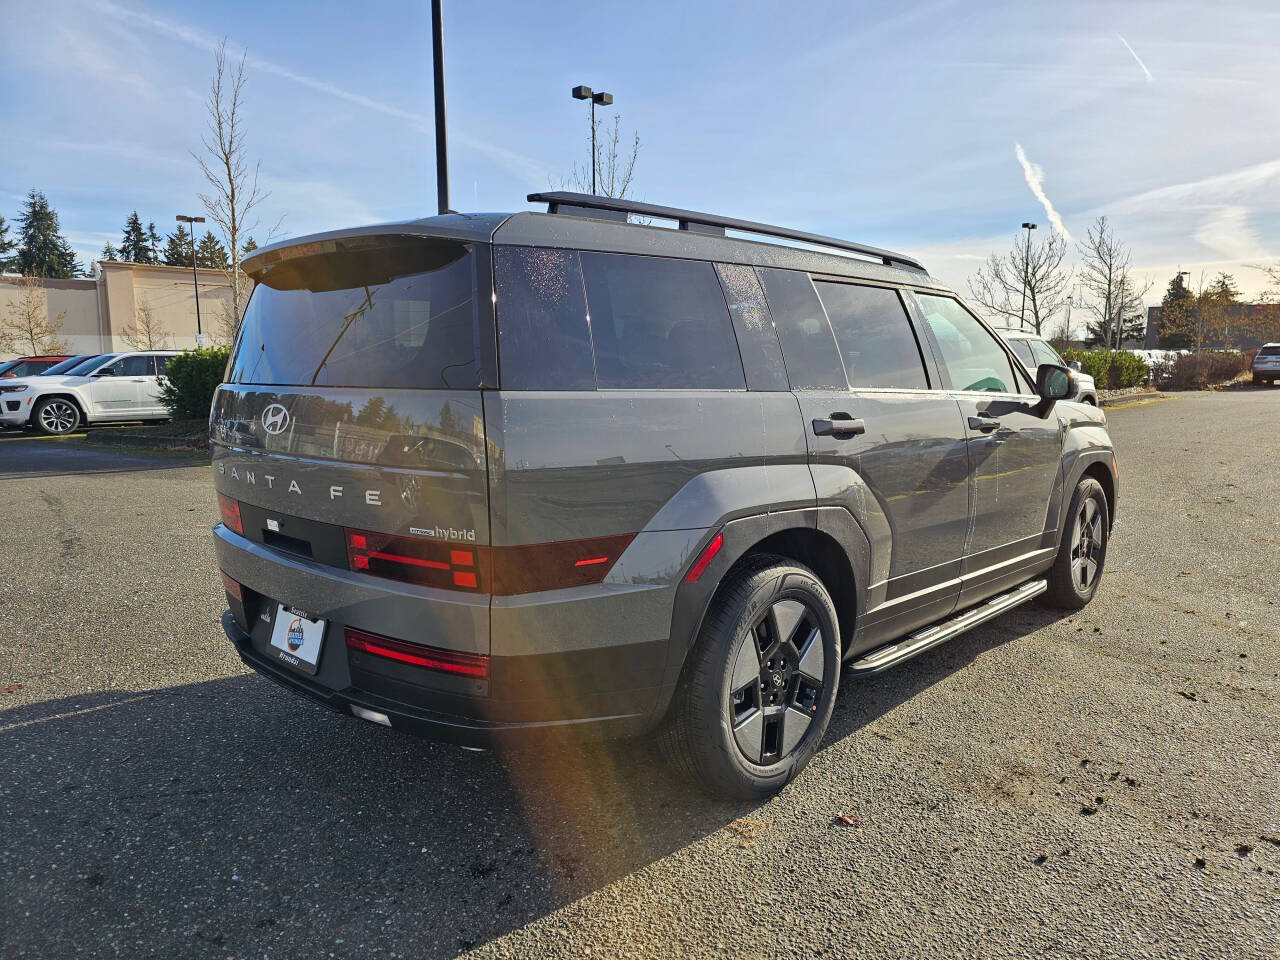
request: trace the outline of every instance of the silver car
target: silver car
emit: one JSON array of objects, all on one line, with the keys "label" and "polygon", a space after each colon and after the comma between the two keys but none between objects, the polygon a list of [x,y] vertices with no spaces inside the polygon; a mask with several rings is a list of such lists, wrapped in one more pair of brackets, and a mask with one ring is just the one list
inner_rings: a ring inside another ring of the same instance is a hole
[{"label": "silver car", "polygon": [[1263,345],[1258,351],[1252,363],[1252,380],[1254,385],[1271,385],[1280,379],[1280,342],[1271,342]]},{"label": "silver car", "polygon": [[1076,372],[1077,393],[1069,399],[1097,406],[1098,402],[1096,386],[1093,376],[1083,372],[1081,365],[1075,361],[1067,363],[1046,340],[1032,332],[1008,328],[996,328],[1008,345],[1034,378],[1037,367],[1042,364],[1051,364],[1068,367]]}]

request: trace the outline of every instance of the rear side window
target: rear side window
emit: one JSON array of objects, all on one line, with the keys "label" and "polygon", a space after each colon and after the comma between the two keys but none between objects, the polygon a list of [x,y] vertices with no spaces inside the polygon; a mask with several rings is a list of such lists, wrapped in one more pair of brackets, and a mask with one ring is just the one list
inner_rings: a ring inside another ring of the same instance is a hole
[{"label": "rear side window", "polygon": [[154,363],[151,355],[133,355],[122,358],[111,366],[117,376],[133,377],[150,376],[155,375]]},{"label": "rear side window", "polygon": [[739,264],[717,264],[716,269],[723,288],[740,351],[748,388],[755,391],[788,391],[788,381],[777,334],[758,278],[753,267]]},{"label": "rear side window", "polygon": [[781,343],[791,384],[794,389],[848,389],[847,380],[827,316],[808,275],[797,271],[769,268],[759,272]]},{"label": "rear side window", "polygon": [[968,391],[1018,393],[1019,388],[1010,359],[993,336],[955,300],[933,295],[917,294],[928,325],[940,350],[953,390]]},{"label": "rear side window", "polygon": [[267,267],[250,298],[228,380],[244,384],[412,388],[470,389],[480,386],[480,338],[476,304],[475,252],[472,245],[444,239],[402,236],[319,241],[306,256],[288,256]]},{"label": "rear side window", "polygon": [[815,286],[824,305],[841,354],[849,383],[852,388],[866,387],[924,389],[928,387],[921,354],[904,308],[897,292],[891,289],[822,281],[817,281]]},{"label": "rear side window", "polygon": [[580,259],[585,284],[599,388],[745,389],[744,373],[725,300],[712,263],[664,258],[582,252]]},{"label": "rear side window", "polygon": [[502,388],[518,390],[592,390],[596,386],[582,278],[576,251],[525,247],[496,247],[495,252],[498,336]]},{"label": "rear side window", "polygon": [[163,376],[166,374],[169,361],[172,358],[168,355],[156,355],[155,360],[157,367],[157,371],[158,375]]}]

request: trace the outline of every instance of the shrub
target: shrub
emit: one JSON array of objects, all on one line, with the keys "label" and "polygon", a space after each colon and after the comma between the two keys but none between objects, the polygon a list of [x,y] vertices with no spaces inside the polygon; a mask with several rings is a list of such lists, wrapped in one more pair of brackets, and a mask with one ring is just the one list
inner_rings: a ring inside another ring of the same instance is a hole
[{"label": "shrub", "polygon": [[1202,388],[1231,381],[1251,368],[1253,352],[1215,351],[1207,351],[1179,356],[1169,369],[1166,381],[1161,384],[1173,389],[1191,389]]},{"label": "shrub", "polygon": [[186,351],[170,359],[161,386],[161,402],[169,411],[173,420],[208,420],[214,392],[222,382],[229,355],[228,347],[207,347]]},{"label": "shrub", "polygon": [[1084,371],[1093,377],[1099,389],[1116,389],[1139,386],[1147,382],[1149,371],[1146,361],[1141,357],[1127,351],[1087,350],[1070,348],[1060,351],[1065,360],[1080,362]]}]

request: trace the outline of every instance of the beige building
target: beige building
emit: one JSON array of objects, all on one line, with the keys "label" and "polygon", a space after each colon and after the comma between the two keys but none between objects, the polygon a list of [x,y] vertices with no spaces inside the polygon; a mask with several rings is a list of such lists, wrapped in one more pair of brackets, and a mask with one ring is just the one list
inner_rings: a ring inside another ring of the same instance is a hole
[{"label": "beige building", "polygon": [[[95,262],[92,277],[67,280],[42,280],[50,317],[63,317],[59,336],[70,344],[70,353],[99,353],[133,349],[124,337],[125,328],[135,324],[139,305],[149,304],[153,319],[167,336],[166,348],[184,349],[196,346],[196,300],[192,268],[124,262]],[[198,271],[201,326],[208,344],[224,327],[223,319],[231,309],[231,289],[228,273],[213,268]],[[12,304],[23,296],[21,276],[0,275],[0,320],[6,316]],[[0,360],[14,355],[0,353]]]}]

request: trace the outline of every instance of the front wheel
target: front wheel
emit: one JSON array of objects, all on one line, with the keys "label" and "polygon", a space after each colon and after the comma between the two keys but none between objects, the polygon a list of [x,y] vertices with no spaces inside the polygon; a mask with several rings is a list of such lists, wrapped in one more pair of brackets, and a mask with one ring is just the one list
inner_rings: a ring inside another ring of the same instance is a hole
[{"label": "front wheel", "polygon": [[775,555],[752,558],[727,577],[714,600],[689,660],[663,734],[667,752],[702,787],[713,794],[748,799],[764,798],[779,791],[799,773],[813,755],[830,721],[838,685],[840,660],[838,620],[834,604],[821,582],[810,569]]},{"label": "front wheel", "polygon": [[35,408],[32,419],[39,429],[47,434],[58,435],[70,433],[80,424],[80,412],[73,402],[62,397],[52,397],[40,401]]},{"label": "front wheel", "polygon": [[1072,497],[1058,554],[1048,576],[1049,589],[1044,597],[1050,605],[1066,609],[1081,609],[1092,599],[1102,575],[1109,536],[1109,513],[1105,494],[1099,482],[1091,477],[1085,477],[1079,483]]}]

